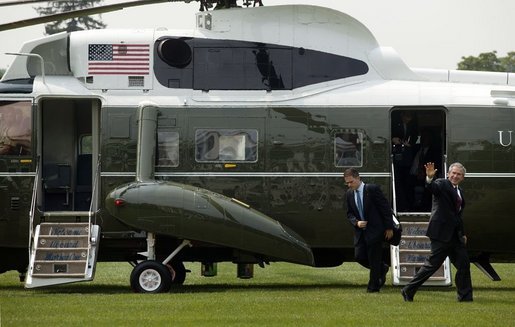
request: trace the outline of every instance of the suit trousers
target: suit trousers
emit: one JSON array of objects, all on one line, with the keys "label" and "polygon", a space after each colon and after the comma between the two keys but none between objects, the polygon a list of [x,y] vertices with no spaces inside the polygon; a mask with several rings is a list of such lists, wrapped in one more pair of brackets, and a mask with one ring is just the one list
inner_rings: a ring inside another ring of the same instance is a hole
[{"label": "suit trousers", "polygon": [[371,291],[376,291],[380,289],[383,283],[382,283],[381,279],[387,267],[383,262],[383,241],[380,237],[378,240],[366,241],[363,233],[355,246],[355,260],[360,264],[370,270],[369,276],[369,280],[367,289]]},{"label": "suit trousers", "polygon": [[438,270],[448,256],[453,264],[456,268],[455,282],[457,290],[457,297],[459,301],[469,301],[473,299],[473,295],[470,270],[470,261],[465,246],[459,241],[457,236],[449,242],[444,242],[433,240],[431,240],[431,253],[421,269],[416,274],[413,278],[404,288],[405,291],[408,295],[413,296],[421,285],[428,279]]}]

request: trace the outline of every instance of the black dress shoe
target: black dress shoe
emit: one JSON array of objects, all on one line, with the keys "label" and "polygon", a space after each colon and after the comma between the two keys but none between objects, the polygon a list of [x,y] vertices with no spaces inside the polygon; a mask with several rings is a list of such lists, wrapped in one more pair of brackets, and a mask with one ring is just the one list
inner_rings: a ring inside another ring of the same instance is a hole
[{"label": "black dress shoe", "polygon": [[413,296],[408,294],[404,289],[401,289],[401,293],[405,302],[413,302]]}]

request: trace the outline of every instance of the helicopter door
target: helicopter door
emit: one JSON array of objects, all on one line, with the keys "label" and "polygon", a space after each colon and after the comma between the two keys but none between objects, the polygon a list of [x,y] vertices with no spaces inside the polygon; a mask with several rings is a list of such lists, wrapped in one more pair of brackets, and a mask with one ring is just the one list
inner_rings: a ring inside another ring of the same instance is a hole
[{"label": "helicopter door", "polygon": [[[393,285],[405,285],[417,272],[430,252],[430,240],[425,236],[430,218],[432,195],[425,186],[425,170],[424,165],[428,162],[433,162],[438,170],[437,177],[443,176],[446,150],[446,110],[442,107],[403,107],[394,109],[391,113],[392,171],[393,206],[394,212],[404,229],[399,246],[390,246],[390,253],[393,270]],[[450,262],[448,258],[443,264],[430,278],[424,285],[451,286]]]},{"label": "helicopter door", "polygon": [[93,134],[93,116],[96,117],[95,102],[87,99],[43,99],[41,103],[41,127],[42,147],[41,151],[42,169],[42,201],[41,206],[44,211],[89,211],[92,195],[93,153],[93,139],[98,140]]},{"label": "helicopter door", "polygon": [[431,212],[431,195],[425,189],[425,171],[424,164],[428,162],[434,162],[439,174],[444,173],[445,141],[445,108],[440,107],[430,108],[403,107],[394,109],[391,113],[391,132],[394,197],[395,201],[394,206],[397,212]]}]

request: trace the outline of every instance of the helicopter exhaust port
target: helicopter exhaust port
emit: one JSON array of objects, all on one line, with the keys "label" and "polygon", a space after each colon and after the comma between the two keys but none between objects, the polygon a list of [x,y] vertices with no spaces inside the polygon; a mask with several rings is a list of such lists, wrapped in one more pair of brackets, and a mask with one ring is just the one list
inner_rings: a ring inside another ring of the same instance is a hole
[{"label": "helicopter exhaust port", "polygon": [[159,41],[157,50],[159,57],[169,65],[173,67],[179,68],[183,68],[187,66],[191,61],[192,57],[192,52],[191,48],[184,40],[180,39],[169,38]]}]

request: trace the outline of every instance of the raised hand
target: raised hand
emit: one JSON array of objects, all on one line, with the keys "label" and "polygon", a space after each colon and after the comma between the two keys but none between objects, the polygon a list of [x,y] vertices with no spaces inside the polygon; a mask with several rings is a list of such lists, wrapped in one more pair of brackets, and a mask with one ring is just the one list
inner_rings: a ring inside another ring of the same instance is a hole
[{"label": "raised hand", "polygon": [[431,179],[434,177],[437,171],[437,169],[435,169],[434,164],[433,162],[429,162],[424,165],[424,166],[426,170],[426,176]]}]

